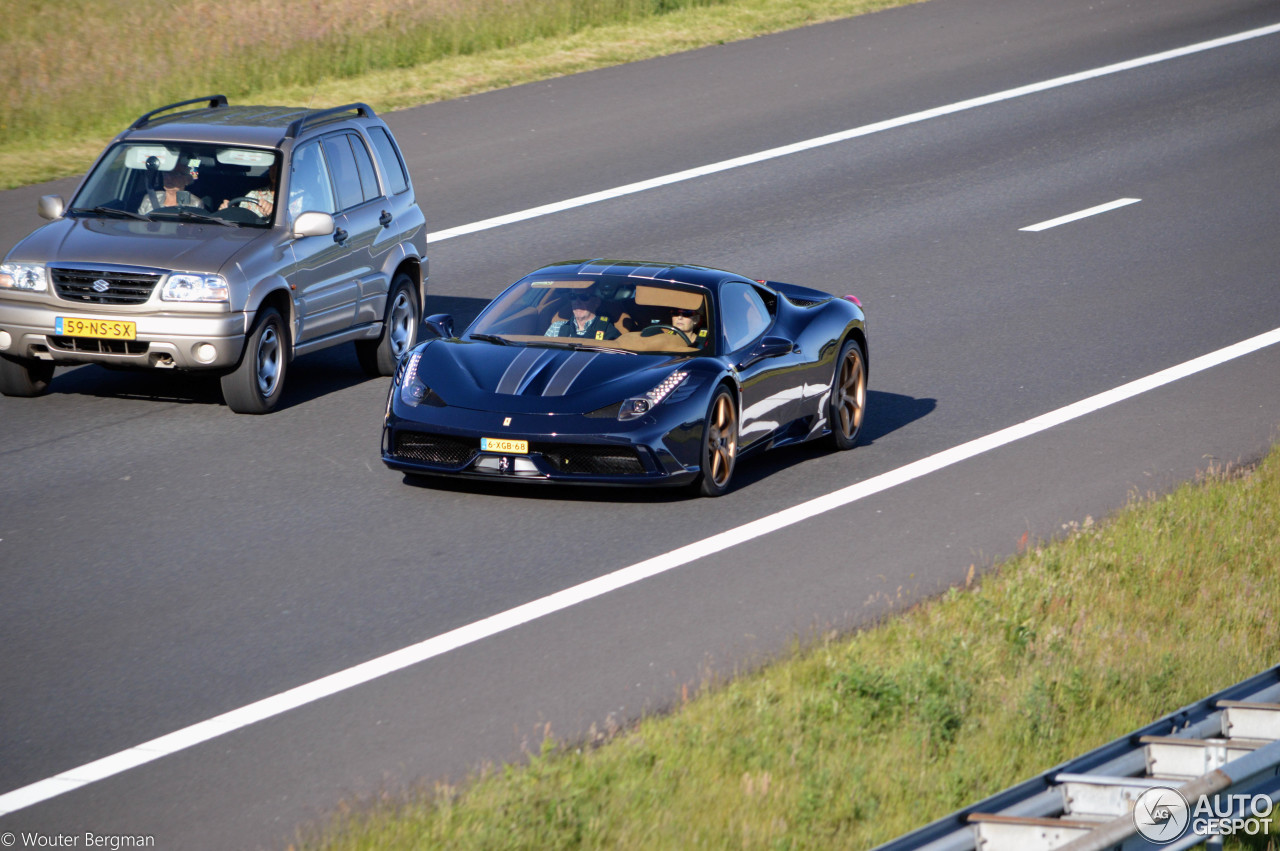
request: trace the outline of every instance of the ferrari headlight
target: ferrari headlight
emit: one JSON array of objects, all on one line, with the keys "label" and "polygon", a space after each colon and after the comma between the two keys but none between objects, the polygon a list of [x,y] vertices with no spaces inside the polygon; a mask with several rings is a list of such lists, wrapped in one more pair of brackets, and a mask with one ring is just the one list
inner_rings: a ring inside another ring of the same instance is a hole
[{"label": "ferrari headlight", "polygon": [[429,388],[418,378],[418,368],[422,355],[422,351],[416,351],[411,355],[398,367],[401,374],[398,378],[398,386],[401,400],[406,404],[415,407],[423,402],[429,392]]},{"label": "ferrari headlight", "polygon": [[45,266],[41,264],[13,263],[2,263],[0,267],[0,288],[37,292],[44,292],[48,286]]},{"label": "ferrari headlight", "polygon": [[186,273],[179,272],[170,274],[161,292],[161,299],[165,301],[194,302],[225,302],[229,300],[229,291],[226,279],[222,275]]},{"label": "ferrari headlight", "polygon": [[659,404],[687,379],[689,374],[687,371],[675,371],[652,389],[643,395],[631,397],[623,402],[618,414],[618,419],[624,421],[643,416]]}]

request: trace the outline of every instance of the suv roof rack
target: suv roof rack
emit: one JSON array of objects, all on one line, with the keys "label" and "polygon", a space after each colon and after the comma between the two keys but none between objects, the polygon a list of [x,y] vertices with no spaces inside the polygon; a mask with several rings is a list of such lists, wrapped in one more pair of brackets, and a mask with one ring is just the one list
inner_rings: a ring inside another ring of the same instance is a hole
[{"label": "suv roof rack", "polygon": [[372,108],[363,102],[358,102],[321,110],[311,113],[293,121],[288,126],[285,132],[285,138],[295,138],[306,126],[337,120],[349,113],[354,113],[356,117],[376,117]]},{"label": "suv roof rack", "polygon": [[218,94],[178,102],[153,110],[141,116],[131,125],[129,129],[137,129],[146,125],[154,116],[167,111],[181,107],[199,103],[205,103],[207,108],[215,108],[227,106],[228,101],[225,95]]}]

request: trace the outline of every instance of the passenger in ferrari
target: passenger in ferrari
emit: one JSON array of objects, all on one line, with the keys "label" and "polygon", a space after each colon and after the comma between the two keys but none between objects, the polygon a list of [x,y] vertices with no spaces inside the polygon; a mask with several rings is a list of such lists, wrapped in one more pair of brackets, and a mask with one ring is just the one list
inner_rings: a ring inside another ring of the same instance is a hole
[{"label": "passenger in ferrari", "polygon": [[572,316],[568,320],[553,324],[547,331],[547,336],[582,338],[601,340],[614,340],[621,334],[608,317],[598,315],[601,299],[598,293],[593,289],[571,291],[568,298]]}]

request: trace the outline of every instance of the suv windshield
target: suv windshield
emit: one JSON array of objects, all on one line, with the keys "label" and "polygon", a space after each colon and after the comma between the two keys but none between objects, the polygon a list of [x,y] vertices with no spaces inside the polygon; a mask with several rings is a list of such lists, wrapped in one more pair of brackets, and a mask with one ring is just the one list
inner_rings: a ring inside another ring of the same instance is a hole
[{"label": "suv windshield", "polygon": [[638,352],[705,354],[713,348],[709,322],[712,318],[710,294],[703,288],[661,281],[607,275],[569,279],[527,278],[518,282],[488,305],[467,331],[467,338],[530,345],[578,345]]},{"label": "suv windshield", "polygon": [[175,217],[184,220],[216,219],[229,224],[266,227],[272,223],[278,182],[278,152],[266,149],[194,143],[125,142],[113,146],[97,165],[71,203],[71,215],[161,218]]}]

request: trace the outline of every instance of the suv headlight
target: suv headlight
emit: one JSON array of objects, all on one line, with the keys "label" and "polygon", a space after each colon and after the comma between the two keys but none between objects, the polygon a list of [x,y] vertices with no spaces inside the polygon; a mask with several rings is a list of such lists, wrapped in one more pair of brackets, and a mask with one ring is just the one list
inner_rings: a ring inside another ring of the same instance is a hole
[{"label": "suv headlight", "polygon": [[44,292],[48,287],[45,265],[40,264],[11,263],[2,263],[0,267],[0,288],[14,289],[35,292]]},{"label": "suv headlight", "polygon": [[214,274],[172,273],[168,278],[161,292],[161,299],[167,301],[192,302],[225,302],[229,300],[229,292],[226,280],[223,276]]},{"label": "suv headlight", "polygon": [[682,383],[688,378],[689,373],[683,370],[674,372],[651,390],[640,396],[632,397],[623,402],[618,414],[618,419],[624,421],[640,417],[646,414],[666,398]]}]

